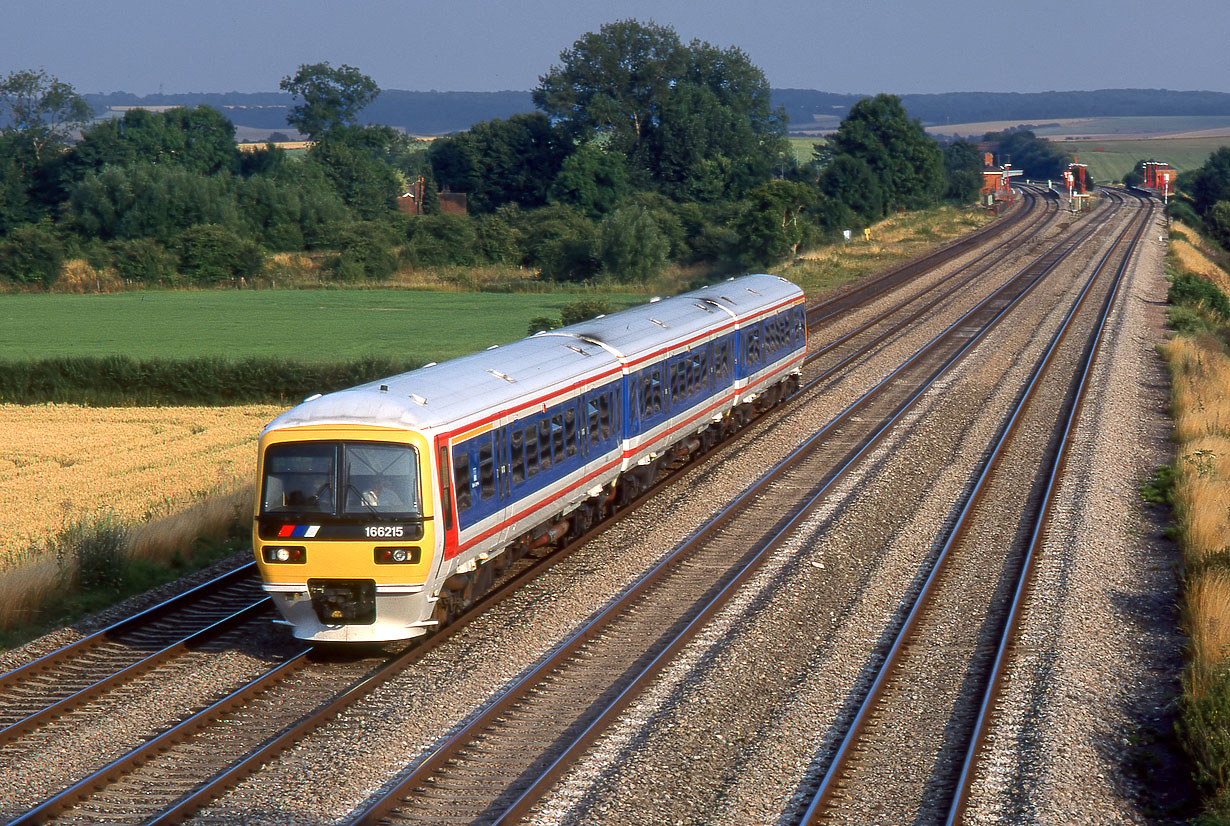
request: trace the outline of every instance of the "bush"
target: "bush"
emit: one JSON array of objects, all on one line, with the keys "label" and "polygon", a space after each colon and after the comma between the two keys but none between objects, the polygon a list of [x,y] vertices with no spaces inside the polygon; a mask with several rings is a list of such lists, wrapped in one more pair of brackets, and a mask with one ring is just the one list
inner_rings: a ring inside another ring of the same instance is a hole
[{"label": "bush", "polygon": [[610,303],[606,298],[582,298],[566,304],[561,310],[561,323],[563,327],[589,320],[601,315],[609,314],[612,310]]},{"label": "bush", "polygon": [[1189,201],[1178,198],[1173,198],[1167,206],[1166,211],[1171,220],[1180,222],[1193,227],[1200,227],[1204,224]]},{"label": "bush", "polygon": [[450,214],[420,215],[409,222],[406,235],[407,242],[404,251],[406,258],[416,267],[471,266],[481,263],[479,239],[473,220],[466,216]]},{"label": "bush", "polygon": [[95,589],[118,592],[124,584],[127,556],[126,550],[130,530],[127,524],[113,514],[103,513],[91,518],[82,517],[64,527],[49,543],[54,552],[62,575],[69,587],[82,590]]},{"label": "bush", "polygon": [[109,246],[112,264],[123,280],[149,284],[173,284],[179,280],[174,256],[158,242],[152,239],[132,239],[112,242]]},{"label": "bush", "polygon": [[260,272],[264,264],[264,254],[260,247],[254,242],[240,238],[227,228],[216,224],[203,224],[191,228],[184,232],[179,241],[179,269],[187,279],[197,284],[214,284],[234,279],[252,277]]},{"label": "bush", "polygon": [[47,289],[59,278],[65,259],[65,246],[50,228],[42,224],[29,224],[15,227],[0,245],[0,277],[21,284]]},{"label": "bush", "polygon": [[1193,274],[1177,274],[1172,277],[1166,300],[1173,305],[1187,304],[1205,309],[1224,322],[1230,320],[1230,301],[1212,282]]},{"label": "bush", "polygon": [[343,281],[379,280],[388,278],[397,270],[398,262],[394,248],[397,238],[391,229],[378,222],[357,222],[336,227],[332,234],[332,242],[339,255],[332,265],[336,277]]}]

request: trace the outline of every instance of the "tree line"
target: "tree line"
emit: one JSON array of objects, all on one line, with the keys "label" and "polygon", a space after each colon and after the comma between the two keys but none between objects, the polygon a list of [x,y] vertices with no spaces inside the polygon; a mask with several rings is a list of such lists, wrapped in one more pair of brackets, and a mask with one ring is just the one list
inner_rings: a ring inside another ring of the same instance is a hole
[{"label": "tree line", "polygon": [[[798,162],[786,138],[785,113],[772,105],[767,79],[741,50],[681,39],[671,27],[624,19],[581,37],[542,76],[532,96],[538,112],[476,123],[470,130],[430,142],[415,140],[390,127],[359,124],[360,112],[380,94],[375,82],[354,67],[309,64],[283,79],[281,88],[295,99],[287,122],[313,142],[302,158],[271,147],[240,154],[231,121],[206,104],[157,112],[134,108],[118,118],[88,124],[88,106],[72,89],[43,72],[16,72],[0,81],[0,195],[0,277],[34,289],[51,286],[67,258],[80,258],[134,282],[210,284],[260,274],[271,252],[320,252],[330,279],[379,281],[400,268],[513,264],[561,281],[649,279],[670,264],[768,269],[805,246],[902,210],[973,199],[980,184],[981,157],[964,141],[941,147],[892,95],[878,95],[853,105],[837,132],[806,161]],[[395,200],[419,177],[425,178],[423,215],[399,213]],[[433,195],[439,186],[468,195],[469,215],[442,214]]]}]

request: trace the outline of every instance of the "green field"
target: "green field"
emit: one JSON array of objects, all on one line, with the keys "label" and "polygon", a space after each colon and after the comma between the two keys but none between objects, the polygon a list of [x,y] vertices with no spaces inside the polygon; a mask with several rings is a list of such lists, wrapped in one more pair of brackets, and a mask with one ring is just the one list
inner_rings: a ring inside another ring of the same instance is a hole
[{"label": "green field", "polygon": [[1181,172],[1195,169],[1203,165],[1210,155],[1220,147],[1230,146],[1230,136],[1222,137],[1140,139],[1132,140],[1088,140],[1054,141],[1062,150],[1078,157],[1079,161],[1088,165],[1090,173],[1096,182],[1117,182],[1141,160],[1153,160],[1165,162]]},{"label": "green field", "polygon": [[[559,315],[560,309],[580,296],[564,294],[445,293],[390,290],[286,291],[176,291],[83,295],[33,294],[0,295],[0,360],[22,360],[58,356],[126,355],[134,359],[265,356],[312,362],[333,362],[373,356],[440,361],[525,337],[531,318]],[[646,300],[645,296],[603,294],[616,310]]]}]

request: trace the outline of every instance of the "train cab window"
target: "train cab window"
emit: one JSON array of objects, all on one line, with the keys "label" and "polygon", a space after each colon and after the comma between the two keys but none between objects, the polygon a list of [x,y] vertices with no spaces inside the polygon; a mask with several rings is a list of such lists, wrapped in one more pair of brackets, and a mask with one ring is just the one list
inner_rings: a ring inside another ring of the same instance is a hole
[{"label": "train cab window", "polygon": [[539,468],[539,459],[538,430],[536,425],[531,425],[524,430],[525,451],[526,461],[526,472],[527,478],[532,478],[537,475]]},{"label": "train cab window", "polygon": [[342,515],[376,514],[421,516],[417,461],[415,450],[405,445],[383,444],[346,443],[343,450],[342,487],[344,491]]},{"label": "train cab window", "polygon": [[565,409],[563,416],[564,422],[564,436],[566,444],[566,456],[571,457],[577,454],[578,450],[577,425],[576,418],[576,409],[573,405]]},{"label": "train cab window", "polygon": [[553,464],[551,448],[552,443],[551,438],[550,421],[545,418],[539,421],[538,430],[538,440],[540,452],[540,467],[544,472],[550,469]]},{"label": "train cab window", "polygon": [[299,512],[334,513],[334,494],[333,487],[338,448],[336,443],[291,443],[270,445],[265,454],[262,511],[266,513]]},{"label": "train cab window", "polygon": [[591,395],[587,400],[586,404],[588,417],[588,427],[590,446],[597,446],[601,441],[599,407],[597,395]]},{"label": "train cab window", "polygon": [[463,512],[471,506],[471,482],[469,460],[469,453],[463,448],[456,448],[453,455],[453,472],[454,488],[458,512]]},{"label": "train cab window", "polygon": [[480,494],[483,499],[493,498],[496,490],[495,481],[494,448],[489,439],[479,448],[478,462]]},{"label": "train cab window", "polygon": [[526,477],[525,464],[525,454],[524,433],[519,429],[514,429],[510,435],[510,469],[513,484],[518,484],[525,481]]}]

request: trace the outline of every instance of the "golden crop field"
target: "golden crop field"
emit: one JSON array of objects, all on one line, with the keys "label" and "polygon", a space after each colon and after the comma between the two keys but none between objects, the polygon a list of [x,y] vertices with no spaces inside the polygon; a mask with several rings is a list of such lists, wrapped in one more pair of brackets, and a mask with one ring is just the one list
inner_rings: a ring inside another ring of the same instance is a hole
[{"label": "golden crop field", "polygon": [[69,405],[0,406],[0,545],[0,569],[30,558],[30,548],[41,546],[47,538],[72,518],[109,513],[135,524],[196,505],[213,493],[249,484],[255,469],[255,443],[262,426],[283,410],[276,406],[120,408],[91,408]]}]

